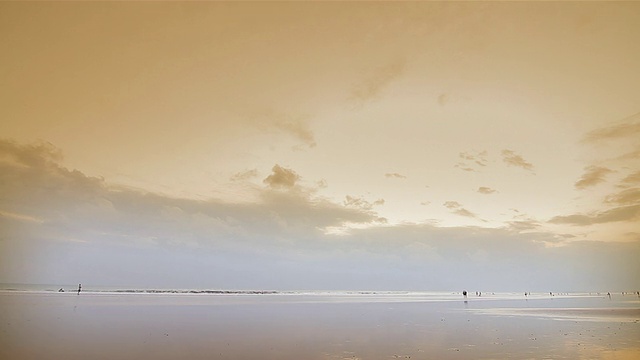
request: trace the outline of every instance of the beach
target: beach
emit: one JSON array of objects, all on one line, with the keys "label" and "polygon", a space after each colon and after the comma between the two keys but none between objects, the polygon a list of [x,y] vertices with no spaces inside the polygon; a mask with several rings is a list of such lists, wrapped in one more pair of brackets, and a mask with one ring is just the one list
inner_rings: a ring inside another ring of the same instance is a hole
[{"label": "beach", "polygon": [[466,300],[458,293],[295,292],[279,293],[152,293],[84,292],[79,295],[73,292],[1,291],[0,296],[0,358],[5,359],[197,359],[487,359],[640,359],[640,300],[637,295],[615,293],[610,300],[606,295],[586,294],[564,296],[503,294],[470,295]]}]

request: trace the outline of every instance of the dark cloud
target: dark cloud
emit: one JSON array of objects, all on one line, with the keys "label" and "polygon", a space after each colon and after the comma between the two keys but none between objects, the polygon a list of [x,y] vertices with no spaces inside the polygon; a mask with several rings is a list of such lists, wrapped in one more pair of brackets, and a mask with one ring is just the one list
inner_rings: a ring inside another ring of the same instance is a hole
[{"label": "dark cloud", "polygon": [[584,189],[596,185],[605,181],[606,175],[614,171],[604,167],[594,166],[589,166],[584,169],[585,171],[581,179],[576,182],[574,186],[578,189]]},{"label": "dark cloud", "polygon": [[393,178],[406,179],[406,176],[403,175],[398,173],[385,173],[385,177],[389,178]]},{"label": "dark cloud", "polygon": [[497,190],[487,187],[479,187],[477,191],[478,193],[485,194],[492,194],[496,192],[497,192]]},{"label": "dark cloud", "polygon": [[511,150],[506,149],[501,152],[504,162],[510,166],[520,167],[526,170],[533,171],[533,165],[525,160],[523,157],[517,154]]},{"label": "dark cloud", "polygon": [[272,188],[293,188],[296,184],[296,183],[300,178],[298,174],[294,171],[290,169],[284,168],[277,164],[272,168],[272,174],[265,178],[263,182],[268,185]]}]

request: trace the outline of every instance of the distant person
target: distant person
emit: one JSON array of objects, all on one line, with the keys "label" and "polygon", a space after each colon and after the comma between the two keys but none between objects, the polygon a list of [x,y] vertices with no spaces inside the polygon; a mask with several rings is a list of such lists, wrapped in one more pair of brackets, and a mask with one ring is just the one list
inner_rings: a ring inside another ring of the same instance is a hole
[{"label": "distant person", "polygon": [[467,299],[467,292],[465,289],[462,293],[465,299],[466,297]]},{"label": "distant person", "polygon": [[611,299],[611,295],[609,291],[607,294],[607,295],[609,298],[610,299]]},{"label": "distant person", "polygon": [[78,287],[77,294],[79,295],[82,289],[82,287],[80,283]]},{"label": "distant person", "polygon": [[60,292],[64,292],[64,290],[65,289],[61,288],[57,291]]}]

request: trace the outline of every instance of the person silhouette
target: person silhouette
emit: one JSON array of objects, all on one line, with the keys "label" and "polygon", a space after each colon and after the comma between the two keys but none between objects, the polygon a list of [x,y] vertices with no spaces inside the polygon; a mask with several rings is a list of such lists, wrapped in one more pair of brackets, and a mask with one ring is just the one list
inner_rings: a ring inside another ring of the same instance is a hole
[{"label": "person silhouette", "polygon": [[79,284],[77,292],[77,295],[79,295],[81,291],[82,287],[81,284]]}]

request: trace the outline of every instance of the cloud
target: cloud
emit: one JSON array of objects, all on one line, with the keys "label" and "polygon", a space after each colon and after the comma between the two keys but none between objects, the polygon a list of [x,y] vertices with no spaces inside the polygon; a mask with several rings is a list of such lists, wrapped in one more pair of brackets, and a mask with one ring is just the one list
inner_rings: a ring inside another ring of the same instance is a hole
[{"label": "cloud", "polygon": [[369,202],[361,197],[356,197],[347,195],[343,203],[347,207],[353,207],[362,209],[367,210],[372,210],[374,206],[384,205],[385,201],[384,199],[379,199],[373,202]]},{"label": "cloud", "polygon": [[625,185],[636,184],[640,184],[640,171],[635,172],[625,177],[621,182]]},{"label": "cloud", "polygon": [[633,160],[640,159],[640,150],[636,150],[634,151],[628,152],[616,158],[618,160]]},{"label": "cloud", "polygon": [[454,166],[464,171],[471,172],[478,171],[479,167],[483,167],[487,166],[487,155],[488,155],[487,151],[482,151],[480,152],[471,153],[469,152],[463,152],[459,153],[459,157],[464,160]]},{"label": "cloud", "polygon": [[[346,201],[366,207],[348,206],[310,195],[294,180],[287,182],[289,191],[281,191],[269,185],[258,188],[255,202],[231,203],[211,199],[206,201],[177,198],[120,187],[59,165],[60,153],[56,148],[22,145],[0,140],[0,282],[74,283],[81,273],[83,283],[134,286],[195,287],[262,289],[353,289],[374,290],[434,289],[451,290],[472,287],[509,291],[520,288],[532,291],[554,288],[581,290],[607,286],[635,287],[640,269],[636,257],[640,250],[637,243],[572,243],[559,247],[544,246],[558,241],[555,234],[541,232],[517,232],[514,228],[524,229],[524,223],[513,224],[512,228],[496,229],[473,227],[439,227],[433,224],[388,224],[367,206],[381,205],[382,199],[363,203],[356,196]],[[345,236],[330,235],[326,228],[350,228]],[[277,174],[293,174],[294,170],[274,167],[272,180],[276,183]],[[452,201],[444,203],[451,211],[463,210],[461,203]],[[586,259],[597,259],[598,268]],[[568,275],[566,267],[576,270]]]},{"label": "cloud", "polygon": [[452,210],[452,213],[462,216],[467,217],[474,218],[478,219],[478,216],[470,211],[466,209],[459,203],[455,201],[448,201],[442,204],[448,209]]},{"label": "cloud", "polygon": [[479,187],[477,191],[478,193],[485,194],[492,194],[496,192],[497,192],[497,190],[487,187]]},{"label": "cloud", "polygon": [[630,188],[614,194],[607,196],[605,202],[610,203],[614,203],[620,205],[627,205],[636,204],[640,203],[640,188]]},{"label": "cloud", "polygon": [[578,189],[584,189],[596,185],[605,181],[605,176],[613,171],[609,169],[604,167],[594,166],[589,166],[584,168],[585,172],[581,178],[581,179],[576,182],[574,186]]},{"label": "cloud", "polygon": [[[20,237],[41,241],[76,238],[100,243],[137,244],[191,244],[195,246],[208,246],[212,244],[238,246],[254,238],[264,242],[295,233],[300,240],[329,226],[341,226],[345,223],[364,224],[380,220],[375,213],[360,209],[348,208],[321,198],[315,198],[296,185],[299,177],[293,170],[274,165],[272,174],[264,180],[268,188],[258,189],[258,203],[231,203],[214,200],[204,201],[166,197],[162,195],[110,185],[102,179],[87,176],[77,170],[68,170],[52,160],[60,158],[57,148],[26,146],[0,140],[0,196],[1,219],[6,225],[0,227],[4,231],[22,229]],[[279,189],[293,189],[297,191],[275,191]]]},{"label": "cloud", "polygon": [[448,201],[444,203],[443,202],[443,207],[444,206],[449,209],[456,209],[461,207],[463,206],[459,203],[455,201]]},{"label": "cloud", "polygon": [[322,180],[317,181],[317,187],[321,189],[329,187],[328,186],[328,184],[326,180],[324,179],[320,179]]},{"label": "cloud", "polygon": [[277,164],[271,169],[273,173],[264,179],[263,182],[268,185],[272,188],[293,188],[296,184],[296,183],[300,178],[298,174],[294,170],[284,168]]},{"label": "cloud", "polygon": [[315,135],[309,127],[308,120],[310,116],[304,115],[287,113],[268,108],[257,111],[247,114],[247,120],[255,126],[265,131],[269,131],[274,129],[289,135],[305,144],[310,148],[316,147]]},{"label": "cloud", "polygon": [[248,170],[241,172],[239,172],[231,176],[230,180],[233,181],[241,181],[248,180],[254,178],[258,176],[258,172],[257,169],[250,169],[252,170]]},{"label": "cloud", "polygon": [[364,79],[360,82],[354,85],[349,96],[349,100],[353,101],[359,104],[377,99],[385,88],[387,88],[392,82],[392,81],[401,76],[405,68],[405,60],[398,60],[381,67],[377,68]]},{"label": "cloud", "polygon": [[274,122],[274,126],[279,129],[296,137],[310,147],[315,147],[316,145],[315,136],[309,128],[307,123],[296,119],[282,119]]},{"label": "cloud", "polygon": [[508,226],[508,228],[518,232],[523,231],[534,230],[540,227],[540,223],[534,220],[519,220],[517,221],[513,221],[507,222]]},{"label": "cloud", "polygon": [[549,220],[550,223],[557,224],[568,224],[578,226],[586,226],[596,224],[609,223],[613,222],[634,221],[640,218],[640,205],[631,205],[629,206],[623,206],[610,209],[604,211],[594,212],[587,214],[575,214],[563,216],[556,216]]},{"label": "cloud", "polygon": [[623,138],[633,138],[637,139],[640,138],[640,112],[621,120],[620,124],[599,128],[587,133],[584,137],[584,141],[589,142],[595,142],[615,140]]},{"label": "cloud", "polygon": [[475,172],[477,171],[473,168],[468,166],[464,163],[459,163],[453,166],[456,167],[464,171],[469,172]]},{"label": "cloud", "polygon": [[40,142],[33,144],[21,144],[8,140],[0,140],[0,160],[12,161],[16,164],[27,166],[45,166],[56,162],[62,160],[62,152],[50,143],[48,142]]},{"label": "cloud", "polygon": [[5,217],[10,219],[15,220],[26,222],[40,223],[44,223],[44,220],[39,218],[22,214],[11,213],[9,212],[0,211],[0,217]]},{"label": "cloud", "polygon": [[511,166],[520,167],[526,170],[532,171],[534,166],[512,150],[504,149],[501,153],[503,157],[503,161],[507,164]]},{"label": "cloud", "polygon": [[[401,276],[393,276],[400,288],[405,281],[410,284],[416,275],[422,288],[443,289],[477,287],[494,289],[501,288],[536,288],[545,289],[561,287],[576,289],[594,289],[600,284],[607,284],[637,283],[637,277],[629,272],[640,270],[640,266],[635,258],[640,248],[640,243],[571,242],[564,246],[549,247],[544,244],[558,244],[557,235],[541,232],[520,233],[511,229],[493,229],[474,227],[439,227],[428,224],[407,224],[390,227],[373,227],[356,230],[352,234],[353,242],[346,242],[346,246],[361,246],[376,254],[378,268],[374,271],[376,281],[385,282],[390,273],[380,270],[394,264],[396,271],[403,268]],[[574,269],[571,273],[564,271],[568,267]],[[394,239],[391,247],[388,239]],[[592,266],[596,261],[601,266]]]},{"label": "cloud", "polygon": [[443,93],[439,95],[437,100],[439,105],[441,106],[445,106],[450,100],[449,94]]},{"label": "cloud", "polygon": [[398,173],[387,173],[386,172],[385,177],[389,178],[393,178],[406,179],[406,176],[403,175]]}]

